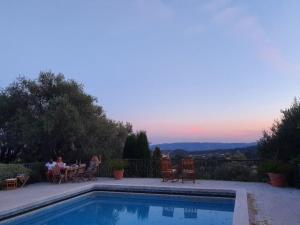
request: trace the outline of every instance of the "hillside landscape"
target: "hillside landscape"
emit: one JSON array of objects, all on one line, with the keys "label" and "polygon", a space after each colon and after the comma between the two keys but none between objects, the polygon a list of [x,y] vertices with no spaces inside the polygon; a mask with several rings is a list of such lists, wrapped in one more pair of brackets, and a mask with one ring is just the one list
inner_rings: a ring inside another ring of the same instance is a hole
[{"label": "hillside landscape", "polygon": [[232,143],[212,142],[178,142],[176,143],[165,143],[161,144],[151,145],[151,149],[155,149],[153,148],[158,147],[162,150],[166,150],[170,151],[175,150],[184,150],[188,152],[203,151],[225,150],[230,149],[245,148],[253,146],[256,146],[257,144],[256,142],[246,143]]}]

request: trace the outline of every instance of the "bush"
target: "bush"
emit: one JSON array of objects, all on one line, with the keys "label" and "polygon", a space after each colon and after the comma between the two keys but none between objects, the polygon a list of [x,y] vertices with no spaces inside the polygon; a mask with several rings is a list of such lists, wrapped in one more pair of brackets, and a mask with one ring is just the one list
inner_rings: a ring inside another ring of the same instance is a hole
[{"label": "bush", "polygon": [[46,175],[45,177],[46,172],[46,168],[44,163],[37,162],[35,163],[28,163],[24,164],[25,167],[31,170],[30,179],[30,183],[45,181],[46,179]]},{"label": "bush", "polygon": [[292,166],[285,163],[280,162],[272,160],[270,160],[261,164],[259,168],[259,172],[262,174],[271,173],[275,173],[288,174],[293,170]]},{"label": "bush", "polygon": [[15,178],[18,174],[22,174],[31,175],[31,170],[27,168],[20,164],[1,164],[0,162],[0,179],[1,187],[4,185],[2,185],[5,179],[11,178]]},{"label": "bush", "polygon": [[215,169],[215,175],[214,173],[215,179],[225,180],[244,181],[248,181],[255,180],[256,178],[256,170],[249,167],[240,163],[236,162],[231,162],[227,164],[225,164]]},{"label": "bush", "polygon": [[110,163],[110,167],[114,170],[122,170],[128,166],[128,162],[124,160],[120,159],[113,159],[115,160],[111,160]]}]

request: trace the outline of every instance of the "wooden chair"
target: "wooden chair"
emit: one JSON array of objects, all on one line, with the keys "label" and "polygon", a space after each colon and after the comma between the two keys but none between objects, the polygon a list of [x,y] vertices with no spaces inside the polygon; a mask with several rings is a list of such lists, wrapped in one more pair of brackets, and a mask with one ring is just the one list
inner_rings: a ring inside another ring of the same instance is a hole
[{"label": "wooden chair", "polygon": [[86,164],[80,164],[77,171],[75,178],[75,181],[80,182],[80,181],[84,181],[84,179],[86,168]]},{"label": "wooden chair", "polygon": [[170,180],[174,181],[178,181],[177,174],[177,169],[174,167],[172,167],[172,164],[170,159],[168,158],[162,158],[160,162],[161,175],[163,179],[163,182]]},{"label": "wooden chair", "polygon": [[61,170],[59,166],[57,164],[52,170],[52,179],[53,183],[58,183],[59,185],[64,178],[65,177],[64,174],[61,173]]},{"label": "wooden chair", "polygon": [[16,189],[17,187],[17,178],[10,178],[5,180],[6,185],[6,189],[9,190]]},{"label": "wooden chair", "polygon": [[24,187],[29,179],[29,175],[23,174],[19,174],[18,176],[17,174],[17,179],[20,185],[20,187]]},{"label": "wooden chair", "polygon": [[83,175],[83,177],[90,181],[91,180],[96,180],[97,175],[98,177],[99,166],[94,166],[96,167],[88,167],[88,168]]},{"label": "wooden chair", "polygon": [[193,183],[195,183],[196,176],[195,171],[195,164],[193,159],[191,158],[185,158],[187,159],[182,159],[181,167],[181,171],[182,183],[184,182],[184,178],[186,180],[193,180]]}]

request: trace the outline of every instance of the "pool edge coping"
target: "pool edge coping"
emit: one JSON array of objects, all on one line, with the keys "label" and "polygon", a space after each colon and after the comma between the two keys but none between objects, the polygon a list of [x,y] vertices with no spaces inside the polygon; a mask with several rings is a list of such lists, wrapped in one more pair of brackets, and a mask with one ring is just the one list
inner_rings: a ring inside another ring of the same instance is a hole
[{"label": "pool edge coping", "polygon": [[132,192],[139,193],[146,192],[144,193],[179,194],[184,194],[201,196],[213,196],[220,195],[219,197],[235,197],[235,203],[233,215],[233,225],[250,225],[249,215],[248,208],[247,193],[245,189],[205,189],[181,187],[166,187],[138,185],[110,184],[95,184],[89,184],[85,186],[59,193],[59,194],[46,197],[39,200],[0,212],[0,223],[12,217],[43,207],[65,200],[90,192],[97,191],[115,191]]}]

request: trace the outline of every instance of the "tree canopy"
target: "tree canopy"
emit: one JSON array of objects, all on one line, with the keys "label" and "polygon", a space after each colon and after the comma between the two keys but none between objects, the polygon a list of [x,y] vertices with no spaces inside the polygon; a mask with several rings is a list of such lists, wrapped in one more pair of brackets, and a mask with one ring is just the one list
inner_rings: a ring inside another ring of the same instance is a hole
[{"label": "tree canopy", "polygon": [[133,133],[129,135],[128,136],[125,143],[123,154],[123,158],[126,159],[149,159],[151,158],[151,154],[149,146],[149,144],[146,132],[144,131],[140,131],[135,134]]},{"label": "tree canopy", "polygon": [[281,119],[274,122],[269,132],[264,130],[263,136],[258,143],[258,149],[260,154],[262,158],[267,159],[272,159],[277,160],[288,161],[300,155],[300,100],[295,99],[292,105],[288,108],[284,110],[281,110],[282,115]]},{"label": "tree canopy", "polygon": [[85,93],[82,85],[72,80],[66,80],[63,74],[55,74],[51,72],[41,72],[37,80],[32,80],[21,77],[0,92],[0,161],[6,162],[10,162],[18,160],[24,162],[46,160],[50,157],[63,156],[66,160],[86,159],[93,154],[101,154],[107,157],[121,157],[125,140],[129,132],[131,132],[131,125],[113,121],[107,118],[102,107],[98,105],[95,97]]}]

